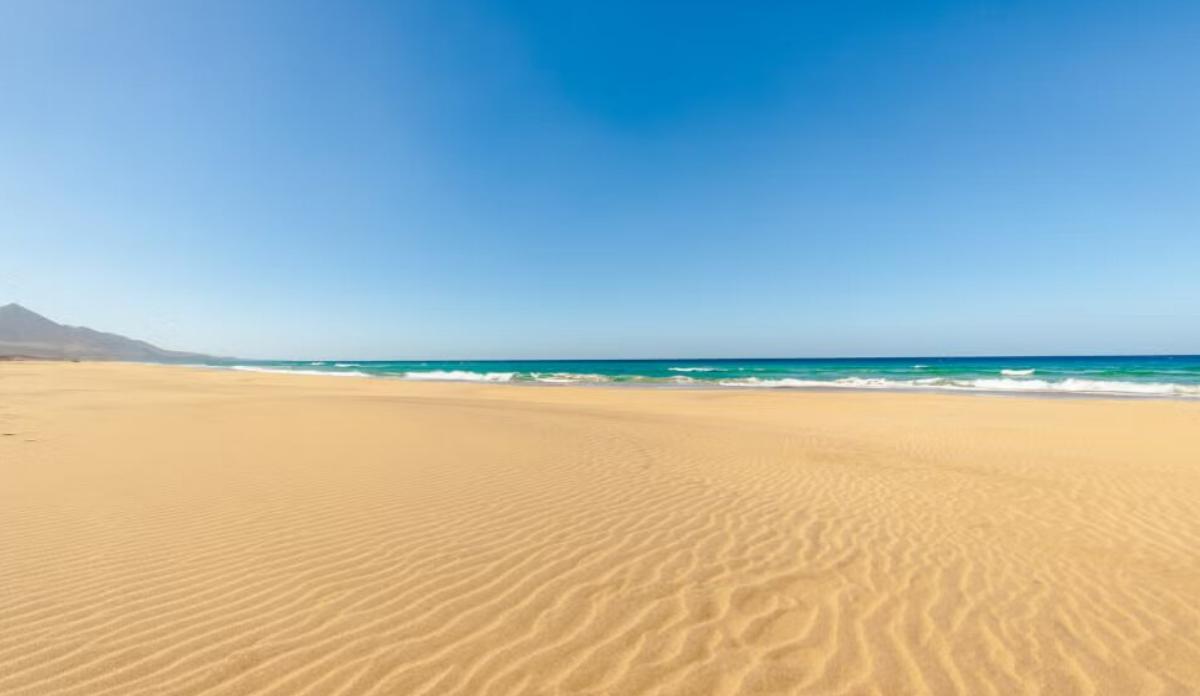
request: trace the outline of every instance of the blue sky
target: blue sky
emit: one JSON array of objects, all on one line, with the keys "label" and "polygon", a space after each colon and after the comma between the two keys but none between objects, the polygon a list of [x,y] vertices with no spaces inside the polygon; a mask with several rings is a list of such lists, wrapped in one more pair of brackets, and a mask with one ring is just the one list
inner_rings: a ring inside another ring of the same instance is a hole
[{"label": "blue sky", "polygon": [[804,356],[1200,352],[1200,2],[480,2],[434,3],[50,2],[0,3],[0,302],[17,301],[60,321],[116,331],[177,348],[248,357],[359,358]]}]

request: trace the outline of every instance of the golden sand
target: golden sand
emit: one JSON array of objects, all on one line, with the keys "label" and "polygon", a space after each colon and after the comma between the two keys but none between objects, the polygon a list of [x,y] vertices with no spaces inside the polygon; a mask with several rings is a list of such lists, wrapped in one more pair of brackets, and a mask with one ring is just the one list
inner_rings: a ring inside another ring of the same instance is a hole
[{"label": "golden sand", "polygon": [[933,395],[497,386],[273,375],[136,365],[9,363],[0,366],[0,689],[5,696],[140,694],[428,694],[1200,694],[1200,404],[1168,401],[1065,400]]}]

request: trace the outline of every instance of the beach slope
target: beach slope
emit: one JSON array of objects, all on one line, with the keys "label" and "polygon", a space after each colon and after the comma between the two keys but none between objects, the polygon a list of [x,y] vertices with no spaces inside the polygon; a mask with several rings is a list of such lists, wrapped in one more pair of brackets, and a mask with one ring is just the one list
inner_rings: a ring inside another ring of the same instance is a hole
[{"label": "beach slope", "polygon": [[171,694],[391,694],[443,696],[489,694],[1184,694],[1200,692],[1200,404],[1177,401],[1006,398],[944,395],[499,386],[265,374],[146,365],[0,362],[0,692],[9,696]]}]

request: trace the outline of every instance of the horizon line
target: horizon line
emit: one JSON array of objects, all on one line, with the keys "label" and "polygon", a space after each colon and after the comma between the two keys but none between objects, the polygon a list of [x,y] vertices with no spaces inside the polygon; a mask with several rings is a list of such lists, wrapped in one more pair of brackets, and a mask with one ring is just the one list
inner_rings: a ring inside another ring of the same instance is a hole
[{"label": "horizon line", "polygon": [[1071,353],[1067,354],[1010,354],[928,355],[855,356],[820,356],[804,357],[796,356],[774,357],[698,357],[616,358],[420,358],[394,359],[332,358],[255,358],[213,357],[214,360],[227,361],[290,362],[356,362],[360,363],[383,362],[592,362],[688,362],[813,360],[898,360],[1031,359],[1080,358],[1200,358],[1200,353]]}]

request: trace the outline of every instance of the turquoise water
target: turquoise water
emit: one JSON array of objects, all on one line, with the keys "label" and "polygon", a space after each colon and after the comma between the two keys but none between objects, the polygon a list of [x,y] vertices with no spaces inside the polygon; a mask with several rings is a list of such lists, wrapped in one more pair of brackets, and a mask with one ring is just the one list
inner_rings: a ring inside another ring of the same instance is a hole
[{"label": "turquoise water", "polygon": [[211,366],[242,370],[312,373],[348,376],[432,380],[553,384],[627,384],[740,388],[800,388],[879,389],[1059,394],[1088,394],[1200,398],[1200,356],[1117,356],[1113,357],[1016,357],[946,358],[627,360],[469,361],[247,361],[215,363]]}]

